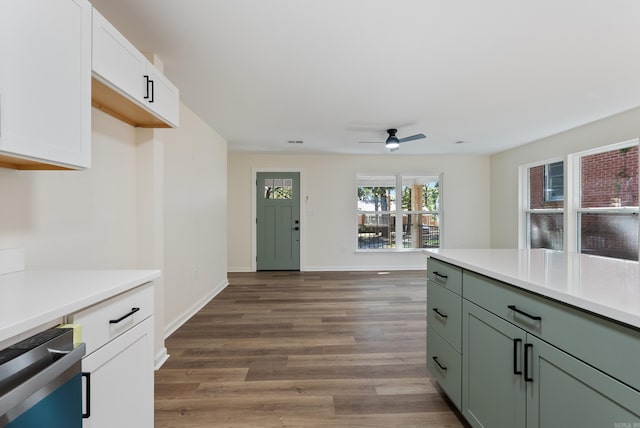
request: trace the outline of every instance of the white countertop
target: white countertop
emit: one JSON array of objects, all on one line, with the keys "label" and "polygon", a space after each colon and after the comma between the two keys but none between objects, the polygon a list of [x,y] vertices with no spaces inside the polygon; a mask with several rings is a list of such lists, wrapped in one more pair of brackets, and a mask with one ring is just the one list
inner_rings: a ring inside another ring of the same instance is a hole
[{"label": "white countertop", "polygon": [[428,256],[498,280],[625,324],[640,329],[640,266],[638,262],[541,249],[531,250],[505,249],[435,249],[425,251]]},{"label": "white countertop", "polygon": [[30,330],[139,286],[160,276],[160,270],[91,270],[63,271],[35,270],[17,272],[0,275],[0,342],[6,340]]}]

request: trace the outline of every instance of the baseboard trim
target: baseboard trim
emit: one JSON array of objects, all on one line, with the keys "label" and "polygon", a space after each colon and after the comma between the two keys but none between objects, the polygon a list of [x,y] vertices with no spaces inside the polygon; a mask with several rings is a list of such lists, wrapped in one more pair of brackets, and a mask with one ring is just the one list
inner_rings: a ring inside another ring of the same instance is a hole
[{"label": "baseboard trim", "polygon": [[[391,271],[414,270],[426,270],[426,263],[422,264],[409,266],[396,266],[398,265],[390,266],[311,266],[301,267],[301,272],[328,271]],[[235,273],[256,272],[249,268],[228,268],[228,273]]]},{"label": "baseboard trim", "polygon": [[164,347],[156,354],[154,363],[155,369],[155,370],[159,370],[165,362],[169,359],[170,355],[169,355],[166,347]]},{"label": "baseboard trim", "polygon": [[213,290],[197,302],[181,316],[165,327],[164,338],[166,339],[207,304],[229,285],[228,279],[225,279],[224,281],[213,288]]},{"label": "baseboard trim", "polygon": [[235,273],[254,272],[256,272],[249,267],[228,267],[227,270],[228,272]]},{"label": "baseboard trim", "polygon": [[426,270],[426,263],[422,264],[410,266],[373,266],[306,266],[302,271],[308,272],[319,271],[391,271],[414,270]]}]

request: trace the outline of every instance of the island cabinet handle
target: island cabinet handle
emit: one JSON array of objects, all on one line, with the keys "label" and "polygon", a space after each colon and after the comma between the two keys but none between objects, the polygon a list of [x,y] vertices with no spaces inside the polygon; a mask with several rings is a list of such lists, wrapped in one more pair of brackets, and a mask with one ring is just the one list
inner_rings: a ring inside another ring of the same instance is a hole
[{"label": "island cabinet handle", "polygon": [[440,278],[445,280],[449,278],[448,277],[447,275],[440,274],[439,272],[435,271],[434,270],[434,275]]},{"label": "island cabinet handle", "polygon": [[516,375],[522,375],[522,371],[518,369],[518,351],[519,345],[522,341],[522,339],[518,338],[514,338],[513,341],[513,373]]},{"label": "island cabinet handle", "polygon": [[524,380],[527,382],[533,382],[533,377],[529,375],[529,350],[532,350],[533,346],[533,344],[525,344],[524,349]]},{"label": "island cabinet handle", "polygon": [[447,367],[442,365],[439,361],[437,356],[433,356],[432,358],[435,362],[439,368],[445,371],[447,370]]},{"label": "island cabinet handle", "polygon": [[119,323],[125,319],[131,316],[135,313],[139,311],[141,309],[138,307],[133,307],[130,312],[117,319],[108,321],[111,324],[115,324]]},{"label": "island cabinet handle", "polygon": [[513,311],[521,314],[533,320],[539,321],[542,319],[540,318],[542,317],[538,316],[531,315],[519,309],[514,305],[507,305],[508,309],[513,310]]},{"label": "island cabinet handle", "polygon": [[443,318],[448,318],[448,315],[445,314],[439,311],[438,308],[433,308],[433,311],[438,315]]}]

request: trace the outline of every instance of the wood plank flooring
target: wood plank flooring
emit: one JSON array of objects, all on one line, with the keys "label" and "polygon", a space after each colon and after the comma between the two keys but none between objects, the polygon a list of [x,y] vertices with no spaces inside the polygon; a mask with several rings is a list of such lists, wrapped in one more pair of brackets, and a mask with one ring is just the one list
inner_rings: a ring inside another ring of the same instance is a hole
[{"label": "wood plank flooring", "polygon": [[424,271],[403,271],[380,274],[376,272],[269,272],[229,274],[230,285],[166,341],[171,357],[155,375],[155,424],[157,428],[174,427],[464,427],[462,420],[444,398],[426,369],[426,288]]}]

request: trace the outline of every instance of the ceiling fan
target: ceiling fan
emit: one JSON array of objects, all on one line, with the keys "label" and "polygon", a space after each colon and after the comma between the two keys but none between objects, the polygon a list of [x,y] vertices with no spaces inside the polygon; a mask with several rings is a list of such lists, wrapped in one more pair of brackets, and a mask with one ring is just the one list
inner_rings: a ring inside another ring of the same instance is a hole
[{"label": "ceiling fan", "polygon": [[400,142],[401,143],[427,138],[423,133],[413,135],[408,137],[400,138],[396,137],[397,129],[392,128],[387,130],[388,136],[385,142],[358,142],[365,144],[385,144],[386,149],[387,147],[391,151],[395,151],[399,149]]}]

